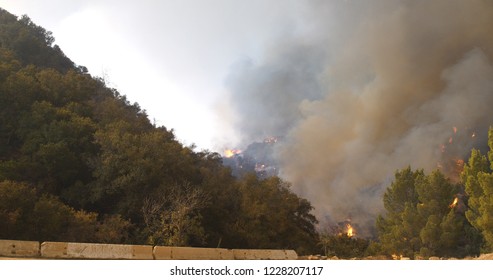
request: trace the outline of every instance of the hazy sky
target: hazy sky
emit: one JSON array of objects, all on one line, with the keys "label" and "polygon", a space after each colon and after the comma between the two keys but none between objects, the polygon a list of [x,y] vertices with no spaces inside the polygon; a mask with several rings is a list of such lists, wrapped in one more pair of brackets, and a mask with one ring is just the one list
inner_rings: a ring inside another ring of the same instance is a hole
[{"label": "hazy sky", "polygon": [[296,1],[271,1],[254,0],[244,1],[214,0],[143,0],[139,1],[93,0],[14,0],[0,0],[1,7],[18,16],[26,14],[37,24],[52,32],[58,44],[67,56],[77,64],[87,66],[92,75],[103,77],[131,101],[139,103],[156,123],[174,129],[178,139],[187,145],[194,143],[201,149],[220,150],[226,145],[237,141],[231,128],[233,113],[228,109],[229,103],[224,84],[231,67],[235,62],[246,59],[256,60],[262,54],[262,50],[278,38],[295,31],[300,10]]}]

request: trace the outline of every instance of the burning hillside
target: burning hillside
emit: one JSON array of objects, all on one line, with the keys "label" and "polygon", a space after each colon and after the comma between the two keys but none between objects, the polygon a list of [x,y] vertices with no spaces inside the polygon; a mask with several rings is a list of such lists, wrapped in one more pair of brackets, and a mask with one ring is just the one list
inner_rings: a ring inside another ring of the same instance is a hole
[{"label": "burning hillside", "polygon": [[226,149],[224,152],[224,157],[229,158],[231,158],[242,153],[242,151],[241,150],[233,149]]},{"label": "burning hillside", "polygon": [[460,174],[464,167],[464,160],[468,154],[464,154],[464,149],[470,150],[479,144],[476,142],[477,138],[475,137],[476,133],[467,128],[459,130],[455,125],[451,130],[451,134],[446,142],[440,144],[439,149],[441,154],[436,166],[439,169],[446,174],[452,181],[457,182],[460,180]]},{"label": "burning hillside", "polygon": [[244,151],[235,149],[230,150],[230,149],[225,150],[224,155],[224,163],[233,169],[233,174],[237,176],[247,173],[256,173],[261,178],[265,178],[278,175],[278,164],[274,156],[274,149],[276,145],[281,138],[279,137],[269,137],[260,142],[254,142],[248,145]]},{"label": "burning hillside", "polygon": [[227,83],[235,102],[232,106],[237,111],[239,132],[247,139],[263,138],[267,134],[287,135],[285,140],[275,148],[281,177],[293,183],[294,190],[312,202],[320,219],[335,224],[351,213],[353,221],[363,228],[373,224],[375,217],[382,211],[382,194],[395,170],[411,165],[429,171],[438,168],[456,180],[472,147],[484,148],[487,128],[493,124],[493,117],[490,113],[493,103],[493,38],[488,27],[493,25],[493,2],[479,0],[397,1],[327,1],[309,2],[304,10],[306,17],[289,36],[280,40],[264,53],[263,60],[238,63],[233,69]]}]

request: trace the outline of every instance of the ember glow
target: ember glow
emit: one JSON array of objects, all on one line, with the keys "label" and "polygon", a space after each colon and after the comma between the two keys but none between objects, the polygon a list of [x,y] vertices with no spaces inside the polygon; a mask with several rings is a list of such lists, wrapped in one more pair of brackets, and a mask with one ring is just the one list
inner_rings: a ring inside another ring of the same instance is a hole
[{"label": "ember glow", "polygon": [[353,237],[355,234],[353,227],[349,224],[346,225],[347,229],[346,235],[349,237]]},{"label": "ember glow", "polygon": [[449,208],[453,208],[456,207],[457,203],[458,205],[458,197],[455,197],[454,201],[449,205]]},{"label": "ember glow", "polygon": [[242,151],[240,150],[232,149],[228,149],[224,151],[224,155],[226,158],[230,158],[236,155],[241,153]]}]

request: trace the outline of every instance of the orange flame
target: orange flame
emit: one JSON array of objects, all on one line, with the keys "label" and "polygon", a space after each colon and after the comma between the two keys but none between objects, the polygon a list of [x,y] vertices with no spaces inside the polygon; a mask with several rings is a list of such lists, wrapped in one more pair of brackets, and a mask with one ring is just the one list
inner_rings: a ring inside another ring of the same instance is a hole
[{"label": "orange flame", "polygon": [[457,127],[454,126],[453,129],[455,135],[457,132]]},{"label": "orange flame", "polygon": [[239,154],[243,151],[240,150],[232,149],[228,149],[224,151],[224,155],[226,158],[230,158],[234,156],[235,155]]},{"label": "orange flame", "polygon": [[449,205],[449,208],[454,208],[458,203],[458,197],[455,197],[454,201]]},{"label": "orange flame", "polygon": [[346,227],[347,227],[347,231],[346,233],[348,237],[353,237],[355,235],[353,227],[349,224],[347,224]]},{"label": "orange flame", "polygon": [[474,131],[471,136],[471,138],[477,137],[476,136],[475,132]]}]

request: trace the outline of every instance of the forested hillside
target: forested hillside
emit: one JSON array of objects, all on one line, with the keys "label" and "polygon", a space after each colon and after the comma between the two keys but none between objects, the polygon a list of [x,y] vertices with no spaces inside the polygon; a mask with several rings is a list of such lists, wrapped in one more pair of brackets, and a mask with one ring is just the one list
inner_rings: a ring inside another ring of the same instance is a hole
[{"label": "forested hillside", "polygon": [[[198,151],[177,141],[172,129],[151,123],[145,111],[116,90],[107,86],[103,79],[92,76],[85,67],[76,64],[63,54],[51,33],[33,23],[27,16],[17,17],[0,8],[0,239],[117,243],[204,247],[294,249],[299,255],[320,253],[345,258],[362,258],[369,255],[389,257],[427,258],[431,256],[460,258],[493,251],[493,128],[489,129],[487,155],[473,149],[469,159],[455,158],[450,162],[454,173],[439,168],[427,174],[423,169],[412,170],[410,166],[398,171],[382,197],[384,210],[376,221],[374,235],[367,239],[359,238],[358,225],[349,219],[315,229],[318,222],[312,212],[313,208],[310,202],[292,192],[290,184],[276,176],[275,164],[262,156],[272,147],[272,139],[253,145],[242,155],[232,150],[231,166],[248,167],[259,174],[239,172],[234,176],[219,154],[208,151]],[[248,160],[253,154],[257,158],[258,166]],[[360,176],[359,172],[349,173],[353,176]]]},{"label": "forested hillside", "polygon": [[312,252],[316,245],[315,218],[311,213],[312,207],[308,201],[297,196],[290,189],[289,184],[276,177],[262,180],[253,175],[236,178],[231,175],[231,170],[223,166],[220,154],[205,151],[197,152],[176,140],[172,129],[152,124],[143,109],[129,101],[115,89],[109,88],[101,78],[91,76],[85,67],[77,65],[64,55],[51,33],[33,23],[27,16],[17,17],[0,8],[0,239],[11,239],[148,244],[237,248],[293,248],[299,253]]}]

